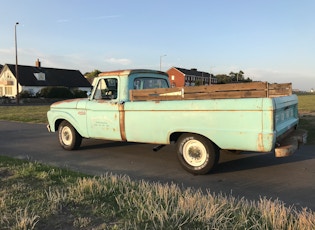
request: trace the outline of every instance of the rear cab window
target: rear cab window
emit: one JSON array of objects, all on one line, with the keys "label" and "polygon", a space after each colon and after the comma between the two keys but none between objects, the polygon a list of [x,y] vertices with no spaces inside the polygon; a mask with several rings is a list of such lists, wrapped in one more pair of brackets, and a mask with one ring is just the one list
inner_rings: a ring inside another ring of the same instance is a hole
[{"label": "rear cab window", "polygon": [[162,88],[169,88],[168,83],[166,79],[150,77],[138,77],[134,79],[133,85],[133,89],[137,90],[140,89],[145,89]]}]

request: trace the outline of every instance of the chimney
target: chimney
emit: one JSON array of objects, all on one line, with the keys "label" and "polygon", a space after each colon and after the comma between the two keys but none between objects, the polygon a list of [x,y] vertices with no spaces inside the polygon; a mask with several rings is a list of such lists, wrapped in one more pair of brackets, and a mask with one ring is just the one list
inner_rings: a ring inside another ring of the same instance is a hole
[{"label": "chimney", "polygon": [[38,58],[36,62],[35,63],[36,68],[37,67],[41,67],[41,63]]}]

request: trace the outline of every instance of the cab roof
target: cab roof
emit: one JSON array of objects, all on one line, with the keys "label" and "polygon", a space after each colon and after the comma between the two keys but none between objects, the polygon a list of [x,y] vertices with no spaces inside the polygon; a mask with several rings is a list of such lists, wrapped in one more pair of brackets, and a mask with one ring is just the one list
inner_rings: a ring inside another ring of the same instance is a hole
[{"label": "cab roof", "polygon": [[105,76],[128,76],[135,73],[150,73],[161,74],[167,76],[168,76],[167,73],[160,71],[156,70],[144,69],[130,69],[126,70],[119,70],[103,72],[99,73],[98,77]]}]

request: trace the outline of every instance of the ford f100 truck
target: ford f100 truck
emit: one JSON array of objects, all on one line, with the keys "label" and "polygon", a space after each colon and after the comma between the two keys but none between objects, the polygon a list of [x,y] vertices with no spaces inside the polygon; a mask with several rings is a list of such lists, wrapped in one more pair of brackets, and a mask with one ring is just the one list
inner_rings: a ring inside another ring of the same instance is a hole
[{"label": "ford f100 truck", "polygon": [[137,69],[139,70],[125,70],[100,73],[94,80],[92,91],[88,98],[67,100],[52,104],[47,114],[49,123],[47,127],[50,132],[58,131],[59,142],[65,150],[71,150],[79,148],[82,138],[88,138],[157,144],[156,150],[165,145],[172,143],[176,144],[178,158],[184,169],[194,174],[206,174],[219,162],[220,150],[230,150],[268,152],[274,151],[277,157],[287,156],[291,154],[297,149],[298,143],[306,141],[306,132],[297,130],[298,120],[298,100],[296,95],[292,95],[292,89],[291,84],[270,84],[262,82],[170,88],[168,77],[166,73],[160,71]]}]

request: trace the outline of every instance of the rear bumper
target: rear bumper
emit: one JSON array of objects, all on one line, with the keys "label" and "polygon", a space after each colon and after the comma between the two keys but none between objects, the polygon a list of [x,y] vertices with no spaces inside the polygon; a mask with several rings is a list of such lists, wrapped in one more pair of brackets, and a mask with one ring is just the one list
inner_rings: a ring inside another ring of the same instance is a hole
[{"label": "rear bumper", "polygon": [[307,137],[307,131],[305,130],[297,129],[292,132],[278,143],[277,142],[277,146],[275,149],[275,156],[278,157],[285,157],[291,155],[298,149],[300,144],[306,143]]}]

